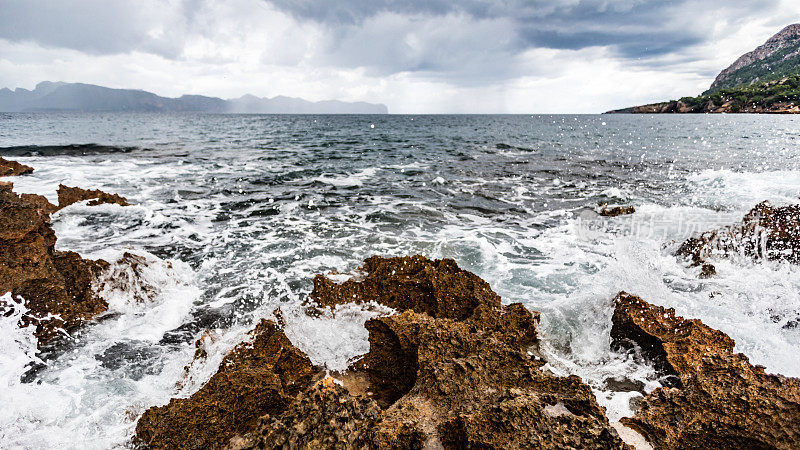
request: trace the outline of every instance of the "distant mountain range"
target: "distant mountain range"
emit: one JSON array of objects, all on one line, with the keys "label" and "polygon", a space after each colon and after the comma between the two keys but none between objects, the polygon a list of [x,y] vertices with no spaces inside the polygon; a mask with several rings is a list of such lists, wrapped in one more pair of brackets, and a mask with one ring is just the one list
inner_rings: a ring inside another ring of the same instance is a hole
[{"label": "distant mountain range", "polygon": [[617,113],[800,113],[800,52],[800,24],[794,24],[786,27],[756,49],[741,56],[732,65],[720,72],[708,90],[696,97],[686,97],[676,100],[627,108],[609,112]]},{"label": "distant mountain range", "polygon": [[150,112],[200,112],[223,113],[269,113],[292,114],[388,114],[388,109],[385,105],[362,102],[344,102],[336,100],[313,102],[298,98],[279,96],[271,98],[260,98],[249,94],[235,99],[225,99],[196,95],[184,95],[178,98],[163,97],[142,90],[109,88],[90,84],[54,82],[45,81],[38,84],[34,90],[19,88],[12,90],[5,88],[0,90],[0,112],[34,112],[57,111],[106,112],[119,111]]}]

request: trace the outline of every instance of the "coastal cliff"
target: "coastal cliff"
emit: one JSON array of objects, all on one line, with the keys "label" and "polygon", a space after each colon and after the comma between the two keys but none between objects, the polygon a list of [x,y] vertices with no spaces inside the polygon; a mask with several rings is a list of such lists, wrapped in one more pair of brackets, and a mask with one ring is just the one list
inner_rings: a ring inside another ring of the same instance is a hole
[{"label": "coastal cliff", "polygon": [[795,114],[800,113],[800,24],[794,24],[786,27],[756,49],[741,56],[730,66],[719,73],[708,90],[696,97],[684,97],[680,99],[614,110],[607,113],[657,114],[670,113],[742,113]]}]

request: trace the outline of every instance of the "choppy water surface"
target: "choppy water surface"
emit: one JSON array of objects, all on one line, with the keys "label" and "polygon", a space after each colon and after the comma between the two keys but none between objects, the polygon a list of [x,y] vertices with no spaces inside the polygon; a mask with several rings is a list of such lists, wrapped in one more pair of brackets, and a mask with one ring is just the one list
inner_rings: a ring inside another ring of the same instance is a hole
[{"label": "choppy water surface", "polygon": [[[288,116],[15,114],[0,116],[0,154],[37,168],[33,175],[14,179],[17,191],[43,194],[54,200],[58,183],[121,193],[135,206],[71,206],[53,216],[60,247],[112,261],[128,250],[151,260],[145,281],[158,288],[136,301],[137,286],[107,292],[112,314],[83,330],[74,343],[51,355],[36,355],[30,331],[15,328],[16,316],[0,317],[0,438],[0,447],[56,448],[125,446],[142,411],[192,393],[211,376],[225,351],[240,341],[254,322],[281,306],[288,320],[287,335],[316,362],[337,370],[368,349],[363,321],[381,312],[346,306],[330,317],[306,318],[297,307],[311,289],[313,274],[355,269],[367,256],[421,254],[434,258],[448,257],[487,280],[506,302],[520,302],[542,313],[545,348],[554,372],[578,374],[593,387],[612,420],[630,413],[629,402],[641,394],[622,391],[610,378],[631,380],[648,391],[659,385],[651,369],[608,349],[613,296],[623,289],[731,334],[740,350],[769,370],[800,377],[800,271],[784,263],[718,262],[718,277],[705,281],[670,254],[674,244],[692,233],[736,220],[759,201],[797,202],[800,195],[800,120],[787,116]],[[592,212],[599,202],[636,205],[634,216],[602,220]],[[208,363],[191,365],[194,342],[207,329],[213,343]],[[46,366],[22,377],[41,356]]]}]

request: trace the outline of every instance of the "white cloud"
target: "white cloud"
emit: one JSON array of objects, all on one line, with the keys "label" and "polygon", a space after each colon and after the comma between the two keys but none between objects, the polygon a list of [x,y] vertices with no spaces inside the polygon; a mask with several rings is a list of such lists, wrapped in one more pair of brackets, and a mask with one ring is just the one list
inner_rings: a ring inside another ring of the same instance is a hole
[{"label": "white cloud", "polygon": [[[749,8],[698,6],[694,12],[678,10],[665,20],[672,27],[707,27],[705,41],[639,60],[622,55],[614,45],[591,46],[576,50],[519,47],[517,25],[510,18],[489,14],[481,18],[457,10],[430,15],[384,11],[336,28],[327,23],[299,19],[260,0],[147,0],[136,2],[81,0],[72,12],[61,6],[66,23],[53,25],[52,14],[44,14],[41,24],[32,23],[36,10],[17,10],[22,19],[12,24],[0,19],[0,86],[31,88],[41,80],[83,82],[115,87],[140,88],[171,97],[190,92],[227,98],[249,93],[261,96],[289,95],[318,100],[333,98],[387,103],[395,113],[469,113],[601,112],[613,108],[696,94],[707,88],[715,74],[744,52],[752,49],[798,15],[798,5],[787,0],[755,17]],[[97,16],[79,17],[87,8],[97,8]],[[20,9],[22,3],[0,0],[0,10],[10,3]],[[632,1],[623,5],[625,12],[642,2]],[[60,35],[80,27],[70,39]],[[34,27],[20,34],[19,28]]]}]

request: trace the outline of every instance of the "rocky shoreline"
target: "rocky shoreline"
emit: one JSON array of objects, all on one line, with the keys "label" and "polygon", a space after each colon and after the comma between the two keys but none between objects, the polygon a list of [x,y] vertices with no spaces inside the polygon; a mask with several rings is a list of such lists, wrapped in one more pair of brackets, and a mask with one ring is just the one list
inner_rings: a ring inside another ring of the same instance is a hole
[{"label": "rocky shoreline", "polygon": [[588,386],[576,376],[558,377],[549,372],[538,348],[538,315],[519,304],[504,305],[483,280],[458,268],[453,260],[429,260],[423,257],[369,258],[359,270],[363,277],[339,284],[317,275],[309,306],[320,309],[348,301],[375,302],[396,308],[396,314],[368,321],[370,351],[334,380],[290,343],[276,322],[264,320],[253,331],[253,341],[244,343],[228,354],[209,383],[187,399],[173,399],[167,406],[150,408],[140,419],[136,433],[136,444],[148,448],[494,448],[634,448],[621,439],[620,429],[630,442],[645,442],[657,449],[698,448],[792,448],[800,438],[800,380],[766,373],[763,367],[750,365],[745,355],[733,352],[734,342],[724,333],[623,292],[616,296],[611,335],[614,347],[639,351],[671,382],[646,396],[635,415],[612,427]]},{"label": "rocky shoreline", "polygon": [[707,114],[724,114],[739,113],[762,114],[796,114],[800,113],[800,107],[792,102],[778,102],[770,105],[756,104],[747,104],[740,106],[731,101],[721,103],[717,104],[710,100],[702,104],[696,105],[692,105],[682,101],[673,101],[656,103],[609,111],[605,114],[698,114],[702,113]]},{"label": "rocky shoreline", "polygon": [[[800,440],[800,380],[767,373],[734,350],[734,341],[724,333],[622,291],[613,300],[611,344],[614,349],[639,355],[655,368],[664,385],[645,396],[633,415],[613,424],[591,390],[579,377],[554,375],[540,349],[539,314],[518,303],[504,304],[488,283],[450,259],[432,260],[419,255],[403,257],[370,256],[350,278],[318,274],[304,306],[307,315],[317,316],[344,304],[383,305],[395,312],[366,321],[370,349],[341,373],[330,373],[315,363],[285,335],[283,315],[276,309],[275,320],[261,319],[246,339],[226,354],[210,379],[192,395],[148,408],[138,420],[132,445],[142,448],[229,449],[274,448],[408,449],[509,448],[681,449],[686,448],[794,448]],[[96,190],[58,186],[58,207],[39,195],[16,194],[10,182],[0,184],[0,217],[6,225],[0,235],[0,293],[25,299],[29,313],[19,326],[35,325],[39,347],[59,345],[60,339],[106,313],[109,304],[99,294],[104,283],[129,283],[136,276],[137,256],[127,253],[115,265],[126,265],[132,270],[115,271],[107,261],[83,259],[78,253],[57,251],[49,215],[75,202],[128,204],[126,198]],[[681,244],[675,254],[702,269],[701,276],[714,276],[713,259],[735,256],[800,263],[800,205],[775,207],[764,201],[747,214],[739,224],[701,234]],[[610,216],[634,213],[634,207],[603,207],[600,214]],[[196,341],[195,361],[207,359],[202,336]],[[9,306],[0,298],[0,311]]]}]

